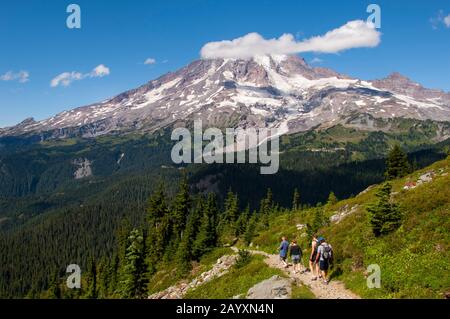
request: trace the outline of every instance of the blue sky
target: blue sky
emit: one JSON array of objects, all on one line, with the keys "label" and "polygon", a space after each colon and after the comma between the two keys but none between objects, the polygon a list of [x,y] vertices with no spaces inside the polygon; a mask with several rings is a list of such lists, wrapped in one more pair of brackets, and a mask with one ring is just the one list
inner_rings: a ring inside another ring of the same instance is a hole
[{"label": "blue sky", "polygon": [[[367,79],[382,78],[395,70],[426,86],[450,91],[450,28],[444,20],[450,13],[450,0],[424,1],[413,0],[383,1],[305,1],[223,0],[146,1],[74,0],[68,1],[16,0],[0,2],[0,127],[16,124],[28,117],[44,119],[64,110],[100,101],[129,89],[136,87],[169,71],[173,71],[198,58],[203,45],[211,41],[230,40],[256,31],[265,38],[277,38],[284,33],[291,33],[299,40],[323,34],[352,20],[367,19],[366,7],[372,2],[381,6],[381,42],[376,48],[357,48],[335,54],[306,53],[301,55],[308,61],[318,58],[323,61],[317,64],[356,77]],[[68,29],[66,25],[66,8],[71,2],[81,6],[81,29]],[[66,86],[50,87],[51,80],[61,73],[77,71],[83,79]],[[107,67],[111,73],[102,77],[92,76],[93,69],[100,65]],[[143,63],[149,57],[157,62],[149,66]],[[20,75],[20,70],[29,73],[28,78]]]}]

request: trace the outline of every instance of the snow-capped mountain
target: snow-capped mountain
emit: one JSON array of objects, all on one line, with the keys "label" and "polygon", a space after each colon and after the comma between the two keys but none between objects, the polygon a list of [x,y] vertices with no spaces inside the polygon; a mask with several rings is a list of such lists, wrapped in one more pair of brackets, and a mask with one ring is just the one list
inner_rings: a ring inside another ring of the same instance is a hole
[{"label": "snow-capped mountain", "polygon": [[205,126],[232,127],[277,127],[283,134],[304,131],[318,126],[325,127],[341,124],[371,129],[375,118],[386,118],[399,117],[423,120],[450,121],[450,94],[442,91],[427,89],[396,72],[382,80],[366,81],[352,78],[337,73],[329,69],[308,66],[303,59],[296,56],[271,56],[256,57],[248,60],[228,59],[198,60],[175,72],[169,73],[138,88],[125,92],[105,101],[63,112],[41,122],[28,119],[16,126],[0,130],[0,136],[15,135],[39,135],[43,138],[59,138],[73,136],[93,137],[105,134],[135,131],[153,131],[160,128],[187,122],[195,118],[201,118]]}]

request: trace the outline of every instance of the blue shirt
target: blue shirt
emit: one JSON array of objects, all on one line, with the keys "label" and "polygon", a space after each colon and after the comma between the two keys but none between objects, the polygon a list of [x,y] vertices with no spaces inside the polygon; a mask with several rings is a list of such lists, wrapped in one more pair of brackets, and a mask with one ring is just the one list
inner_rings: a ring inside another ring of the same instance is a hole
[{"label": "blue shirt", "polygon": [[283,240],[280,246],[280,256],[282,257],[286,257],[288,252],[289,244],[289,242],[285,240],[284,242]]}]

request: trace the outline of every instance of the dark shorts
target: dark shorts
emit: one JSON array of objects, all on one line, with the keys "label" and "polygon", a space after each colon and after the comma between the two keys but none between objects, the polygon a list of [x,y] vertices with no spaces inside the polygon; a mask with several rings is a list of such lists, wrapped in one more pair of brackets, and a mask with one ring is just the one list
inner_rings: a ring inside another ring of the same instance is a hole
[{"label": "dark shorts", "polygon": [[311,258],[310,257],[310,261],[314,263],[316,259],[317,256],[317,252],[314,252]]},{"label": "dark shorts", "polygon": [[298,264],[300,260],[300,255],[292,255],[292,261],[294,264]]},{"label": "dark shorts", "polygon": [[328,270],[329,266],[329,262],[325,260],[320,260],[319,263],[319,269],[324,271]]}]

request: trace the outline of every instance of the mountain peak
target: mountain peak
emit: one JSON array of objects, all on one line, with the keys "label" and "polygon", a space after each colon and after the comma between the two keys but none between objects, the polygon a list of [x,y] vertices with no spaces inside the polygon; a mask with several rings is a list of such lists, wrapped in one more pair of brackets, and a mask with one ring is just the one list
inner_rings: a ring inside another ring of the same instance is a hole
[{"label": "mountain peak", "polygon": [[178,121],[186,122],[200,118],[209,126],[227,126],[232,118],[234,127],[274,127],[281,128],[283,132],[293,132],[310,129],[318,125],[335,125],[355,112],[369,114],[375,117],[405,117],[444,120],[450,118],[450,98],[441,91],[426,89],[397,72],[393,73],[386,78],[369,82],[347,77],[332,70],[308,65],[302,57],[295,55],[262,55],[247,59],[203,59],[197,60],[178,70],[168,73],[137,88],[122,93],[106,101],[63,112],[43,121],[36,122],[32,119],[28,119],[16,126],[0,132],[0,136],[49,132],[50,137],[64,137],[76,134],[87,137],[91,137],[114,132],[151,131],[171,125]]},{"label": "mountain peak", "polygon": [[400,80],[405,81],[412,82],[409,78],[396,71],[388,75],[389,76],[385,79]]}]

